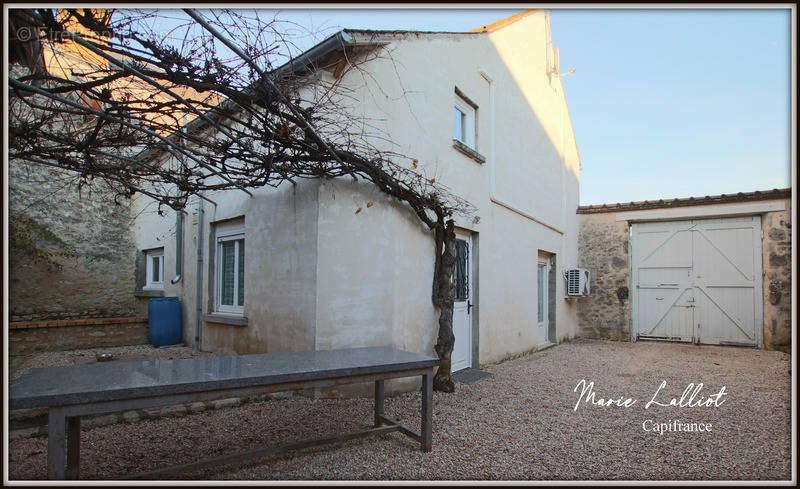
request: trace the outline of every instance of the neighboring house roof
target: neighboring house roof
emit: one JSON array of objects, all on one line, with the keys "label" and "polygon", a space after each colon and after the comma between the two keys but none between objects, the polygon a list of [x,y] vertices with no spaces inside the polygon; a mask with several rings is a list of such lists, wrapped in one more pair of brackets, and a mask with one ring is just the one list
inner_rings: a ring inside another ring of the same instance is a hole
[{"label": "neighboring house roof", "polygon": [[[355,49],[361,47],[375,47],[386,44],[391,40],[432,35],[448,35],[471,36],[484,34],[493,32],[511,24],[535,12],[538,9],[529,9],[488,25],[465,32],[422,31],[410,30],[389,30],[345,29],[338,31],[294,58],[275,69],[271,73],[279,77],[285,75],[301,75],[318,68],[335,64],[348,49]],[[209,124],[201,118],[195,118],[186,125],[186,131],[190,133],[201,130]],[[229,100],[225,100],[218,105],[218,111],[209,111],[206,115],[213,120],[218,114],[234,107],[235,103]],[[150,159],[164,152],[163,148],[154,147],[143,151],[134,157],[140,159]],[[173,139],[178,137],[174,134],[167,139]]]},{"label": "neighboring house roof", "polygon": [[[45,62],[47,72],[67,80],[76,80],[91,81],[109,75],[111,71],[118,71],[122,69],[110,64],[106,59],[71,41],[66,41],[55,45],[49,42],[42,43]],[[152,111],[150,107],[172,100],[171,96],[132,75],[127,75],[97,87],[111,90],[117,100],[127,99],[142,102],[129,104],[132,107],[142,109],[142,117],[150,122],[168,124],[172,120],[163,114]],[[200,102],[211,105],[218,104],[223,97],[213,92],[200,93],[192,88],[161,81],[160,83],[190,102]],[[81,95],[84,104],[96,110],[104,110],[100,102]],[[172,116],[177,118],[182,114],[190,121],[198,116],[191,113],[173,109]],[[124,61],[129,61],[120,56],[116,56]],[[146,67],[150,69],[156,69],[152,66]],[[100,74],[95,73],[99,70]]]},{"label": "neighboring house roof", "polygon": [[581,206],[577,210],[577,214],[586,214],[638,210],[664,208],[703,205],[764,200],[783,198],[791,198],[791,188],[785,188],[743,193],[725,194],[710,196],[638,201],[634,202]]},{"label": "neighboring house roof", "polygon": [[[42,67],[47,73],[65,80],[82,81],[94,81],[110,75],[114,71],[122,70],[103,57],[71,40],[63,40],[56,42],[46,39],[36,43],[37,55],[41,59]],[[96,90],[109,89],[117,100],[126,99],[136,101],[140,99],[141,103],[131,103],[132,107],[143,109],[142,117],[150,122],[168,124],[172,121],[165,114],[152,111],[148,112],[148,108],[164,102],[171,101],[172,97],[133,75],[127,75],[96,87]],[[224,98],[220,95],[212,92],[199,92],[190,87],[177,85],[162,81],[160,83],[190,102],[200,102],[211,105],[216,105]],[[97,35],[72,19],[64,23],[71,31],[85,36],[90,40],[99,44],[107,43],[107,39]],[[83,104],[95,110],[103,110],[102,102],[90,98],[83,93],[77,92]],[[191,113],[174,110],[171,115],[179,118],[183,114],[189,122],[197,116]],[[141,64],[116,53],[115,57],[134,66]],[[59,9],[59,19],[67,15]],[[103,14],[105,9],[93,9]],[[158,69],[149,64],[148,69]]]},{"label": "neighboring house roof", "polygon": [[[331,63],[349,48],[365,45],[363,41],[358,42],[343,29],[330,36],[293,59],[274,69],[271,73],[278,77],[289,75],[297,76],[313,70],[320,66],[325,66]],[[236,103],[230,99],[225,99],[217,105],[217,109],[210,109],[205,115],[208,119],[215,120],[222,114],[235,109]],[[191,133],[202,130],[210,124],[202,118],[196,117],[185,125],[186,132]],[[147,160],[158,156],[165,152],[165,148],[157,147],[151,147],[133,157],[140,159]],[[178,139],[178,130],[166,138],[173,142]],[[378,45],[376,42],[371,45]]]}]

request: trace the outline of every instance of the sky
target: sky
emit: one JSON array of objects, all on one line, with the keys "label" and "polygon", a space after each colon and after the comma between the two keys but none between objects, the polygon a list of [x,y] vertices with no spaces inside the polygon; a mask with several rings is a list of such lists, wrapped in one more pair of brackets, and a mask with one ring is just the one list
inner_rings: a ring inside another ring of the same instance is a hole
[{"label": "sky", "polygon": [[[561,73],[574,68],[576,73],[562,77],[582,164],[580,196],[581,205],[721,194],[788,187],[790,183],[791,151],[791,90],[790,9],[552,9],[551,28],[554,45],[560,49]],[[521,10],[479,9],[286,9],[277,12],[277,18],[293,22],[313,34],[297,41],[304,49],[342,28],[466,31],[506,17]]]},{"label": "sky", "polygon": [[581,157],[581,205],[752,191],[790,187],[791,125],[791,18],[788,10],[735,10],[664,10],[660,11],[554,10],[550,19],[554,44],[559,47],[562,73],[574,67],[576,73],[562,78]]}]

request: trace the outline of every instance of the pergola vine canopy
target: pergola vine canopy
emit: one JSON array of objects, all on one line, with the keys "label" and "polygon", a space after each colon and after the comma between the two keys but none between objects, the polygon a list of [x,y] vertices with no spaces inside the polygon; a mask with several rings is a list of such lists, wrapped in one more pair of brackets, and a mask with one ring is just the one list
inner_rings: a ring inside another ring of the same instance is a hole
[{"label": "pergola vine canopy", "polygon": [[[451,278],[455,261],[455,239],[452,216],[472,213],[471,205],[425,174],[414,158],[378,148],[376,133],[367,120],[352,115],[339,103],[348,93],[341,83],[343,71],[368,69],[369,60],[384,55],[379,42],[366,45],[351,43],[345,31],[335,34],[300,56],[292,56],[292,41],[283,22],[264,18],[259,11],[214,10],[210,11],[47,9],[13,9],[9,11],[10,47],[9,159],[14,162],[54,166],[81,175],[83,179],[100,179],[120,196],[129,197],[139,192],[174,209],[183,209],[189,196],[212,190],[229,190],[251,193],[252,189],[310,178],[348,177],[370,181],[386,194],[405,203],[433,233],[436,248],[432,300],[440,310],[439,333],[436,350],[443,362],[435,379],[436,389],[452,391],[449,356],[453,346],[452,311],[454,296]],[[323,68],[334,70],[333,82],[324,82],[313,74]],[[316,90],[303,90],[312,82]],[[157,156],[171,154],[167,162]]]}]

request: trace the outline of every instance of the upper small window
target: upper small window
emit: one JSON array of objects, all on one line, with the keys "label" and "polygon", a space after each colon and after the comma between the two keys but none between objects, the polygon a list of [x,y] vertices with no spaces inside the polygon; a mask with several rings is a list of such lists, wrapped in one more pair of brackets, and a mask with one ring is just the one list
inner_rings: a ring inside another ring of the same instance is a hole
[{"label": "upper small window", "polygon": [[454,129],[453,138],[459,141],[470,148],[475,149],[476,143],[476,107],[462,96],[456,90],[454,108]]},{"label": "upper small window", "polygon": [[146,252],[146,283],[144,288],[149,289],[163,289],[163,275],[164,253],[163,248],[157,249]]}]

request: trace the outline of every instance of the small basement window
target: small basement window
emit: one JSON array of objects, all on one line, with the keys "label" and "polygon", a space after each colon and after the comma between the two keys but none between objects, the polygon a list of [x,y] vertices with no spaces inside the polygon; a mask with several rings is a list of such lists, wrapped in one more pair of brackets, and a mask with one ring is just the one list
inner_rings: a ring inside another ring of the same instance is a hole
[{"label": "small basement window", "polygon": [[164,251],[163,247],[158,249],[152,250],[146,252],[146,280],[144,289],[154,289],[159,290],[163,289],[163,277]]}]

